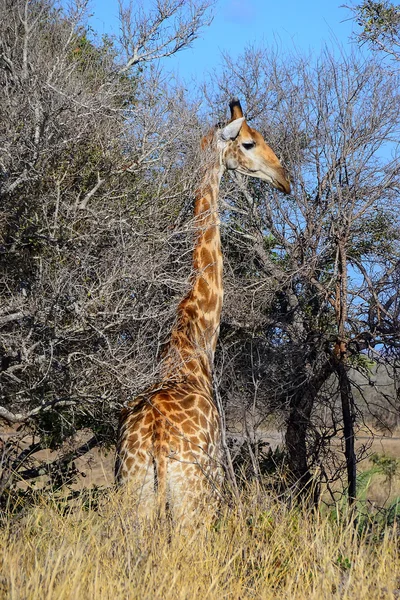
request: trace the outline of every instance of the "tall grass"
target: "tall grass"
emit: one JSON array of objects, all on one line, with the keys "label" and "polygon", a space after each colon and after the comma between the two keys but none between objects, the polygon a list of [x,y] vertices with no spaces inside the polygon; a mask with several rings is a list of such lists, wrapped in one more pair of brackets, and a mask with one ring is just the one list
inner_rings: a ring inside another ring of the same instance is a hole
[{"label": "tall grass", "polygon": [[41,497],[35,504],[18,515],[4,519],[0,535],[0,597],[15,599],[155,599],[271,599],[396,598],[400,593],[400,561],[396,523],[386,526],[366,528],[363,533],[355,534],[354,526],[340,516],[292,508],[255,490],[248,490],[243,499],[242,513],[227,509],[217,521],[208,521],[203,517],[190,530],[171,529],[167,523],[138,524],[128,498],[109,490],[97,507],[81,499],[72,508],[51,497]]}]

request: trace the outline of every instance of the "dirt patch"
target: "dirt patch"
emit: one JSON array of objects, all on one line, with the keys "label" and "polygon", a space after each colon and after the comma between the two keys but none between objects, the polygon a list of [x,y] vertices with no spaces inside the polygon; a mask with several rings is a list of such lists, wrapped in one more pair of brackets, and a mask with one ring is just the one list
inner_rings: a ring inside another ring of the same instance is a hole
[{"label": "dirt patch", "polygon": [[[112,486],[114,481],[115,447],[106,451],[95,448],[74,461],[75,466],[80,473],[73,487],[77,489],[89,488],[95,486]],[[395,431],[392,437],[379,435],[370,436],[366,435],[357,436],[356,447],[359,448],[363,445],[368,445],[368,455],[375,453],[393,458],[400,459],[400,431]],[[377,497],[396,494],[400,495],[400,478],[393,481],[388,484],[383,477],[377,477],[371,487],[374,491],[373,495]],[[283,433],[277,430],[272,430],[261,435],[264,442],[268,442],[273,450],[283,443]],[[33,459],[36,464],[42,461],[51,462],[59,458],[60,453],[45,450],[35,453]],[[0,431],[0,442],[16,435],[17,431],[10,429]],[[367,459],[360,464],[360,471],[365,471],[372,465]],[[33,440],[27,436],[21,440],[21,448],[27,447]],[[75,446],[82,444],[85,440],[85,433],[73,441]],[[341,449],[342,441],[338,438],[336,444],[339,451]],[[240,434],[235,434],[234,438],[240,438]],[[68,445],[65,446],[64,451],[68,450]],[[68,444],[71,448],[72,441]],[[86,437],[91,436],[87,433]]]}]

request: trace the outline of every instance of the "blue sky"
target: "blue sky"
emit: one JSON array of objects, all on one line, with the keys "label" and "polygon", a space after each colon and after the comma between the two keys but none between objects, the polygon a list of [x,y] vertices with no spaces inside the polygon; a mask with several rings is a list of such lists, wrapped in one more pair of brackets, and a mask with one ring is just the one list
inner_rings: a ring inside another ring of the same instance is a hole
[{"label": "blue sky", "polygon": [[[349,44],[349,37],[354,27],[353,21],[349,20],[350,12],[340,6],[344,0],[273,0],[218,0],[214,8],[214,19],[210,27],[203,30],[199,39],[195,41],[191,49],[186,49],[163,63],[165,67],[178,73],[180,77],[186,80],[193,78],[202,79],[204,74],[221,65],[221,52],[227,51],[231,56],[235,57],[243,52],[244,48],[249,45],[273,44],[283,51],[296,50],[301,52],[318,51],[324,43],[340,43],[345,46]],[[90,5],[92,14],[91,25],[99,33],[118,33],[118,0],[92,0]],[[152,6],[152,0],[145,0],[141,3],[146,7]]]}]

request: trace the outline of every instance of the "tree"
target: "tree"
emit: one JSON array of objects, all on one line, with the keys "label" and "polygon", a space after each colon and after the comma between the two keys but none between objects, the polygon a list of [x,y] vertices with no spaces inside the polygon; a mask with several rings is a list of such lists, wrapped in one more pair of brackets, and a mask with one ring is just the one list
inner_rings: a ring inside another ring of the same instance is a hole
[{"label": "tree", "polygon": [[[221,202],[226,291],[220,341],[216,357],[216,380],[226,409],[228,427],[241,421],[252,472],[260,477],[260,451],[256,430],[269,421],[284,426],[290,487],[296,493],[307,492],[340,475],[343,467],[329,445],[335,434],[343,434],[350,482],[349,497],[354,497],[354,430],[368,411],[382,421],[383,405],[397,411],[396,399],[376,395],[376,364],[398,379],[399,343],[399,168],[397,144],[399,129],[398,75],[382,68],[378,61],[324,51],[317,59],[295,56],[279,57],[270,49],[249,48],[236,62],[226,56],[224,71],[205,88],[213,114],[210,121],[180,87],[166,80],[155,59],[183,49],[209,20],[205,2],[196,3],[161,1],[147,14],[121,7],[122,38],[95,41],[83,25],[86,3],[79,3],[67,14],[50,1],[1,0],[3,19],[0,25],[1,130],[0,217],[0,348],[1,418],[11,434],[1,446],[2,490],[10,486],[14,477],[32,478],[46,471],[56,484],[69,475],[73,459],[98,443],[113,443],[117,414],[122,404],[157,379],[158,357],[187,283],[193,237],[189,213],[199,179],[198,142],[210,124],[225,120],[225,108],[232,95],[240,96],[248,116],[289,169],[294,194],[284,199],[259,182],[225,178]],[[60,456],[48,466],[36,458],[38,449],[60,449]]]},{"label": "tree", "polygon": [[[163,338],[163,323],[173,319],[174,298],[184,290],[186,270],[179,263],[176,250],[190,246],[190,229],[182,232],[180,212],[196,186],[197,168],[192,159],[201,133],[194,106],[186,101],[180,88],[164,85],[161,70],[149,62],[161,53],[171,54],[187,46],[206,22],[207,3],[158,2],[154,13],[135,15],[137,28],[131,41],[128,36],[132,11],[122,12],[124,44],[138,50],[137,60],[122,54],[117,43],[108,38],[96,43],[83,26],[87,2],[77,2],[69,13],[57,8],[53,0],[1,0],[2,20],[0,27],[1,130],[0,221],[1,300],[0,321],[1,391],[0,418],[12,427],[1,448],[2,475],[0,489],[8,488],[16,478],[32,478],[46,471],[58,485],[60,475],[68,477],[72,460],[95,445],[113,442],[117,413],[123,402],[156,376],[155,357]],[[48,466],[36,458],[37,450],[61,448],[61,456]]]},{"label": "tree", "polygon": [[[209,93],[218,115],[220,103],[235,90],[246,98],[249,119],[253,118],[273,147],[281,153],[291,174],[293,194],[286,200],[255,184],[243,185],[242,194],[234,196],[230,187],[225,191],[230,213],[228,247],[231,267],[244,292],[241,302],[237,293],[234,297],[236,319],[225,313],[226,322],[221,341],[224,346],[224,370],[230,362],[236,375],[241,374],[240,392],[228,379],[223,381],[225,401],[258,408],[259,421],[280,412],[286,423],[286,445],[290,475],[294,490],[308,492],[320,478],[329,478],[327,464],[330,439],[342,428],[349,479],[349,496],[354,497],[354,421],[357,414],[349,368],[365,369],[366,351],[375,360],[382,359],[382,347],[396,347],[399,329],[397,274],[399,262],[398,188],[400,170],[395,147],[399,126],[398,80],[372,60],[367,63],[355,55],[336,57],[326,49],[316,61],[292,56],[280,59],[271,51],[250,48],[235,62],[227,57],[224,74],[217,77],[214,96],[210,86]],[[342,407],[342,426],[337,420],[335,377],[338,381]],[[319,416],[322,404],[326,404],[332,419],[331,428]],[[387,330],[383,325],[382,314],[387,318]],[[248,357],[240,348],[247,348]]]},{"label": "tree", "polygon": [[353,14],[357,25],[361,28],[361,32],[356,35],[356,40],[360,45],[367,44],[374,50],[378,50],[383,52],[391,57],[396,61],[400,60],[400,6],[394,4],[388,0],[379,1],[369,0],[364,0],[363,2],[354,6],[346,6]]},{"label": "tree", "polygon": [[190,46],[197,38],[203,27],[209,25],[212,20],[209,9],[214,5],[214,0],[189,1],[185,0],[160,0],[154,3],[154,7],[145,13],[141,7],[136,7],[132,1],[126,6],[123,0],[119,0],[121,31],[120,43],[125,53],[125,62],[119,72],[124,73],[136,65],[168,57]]}]

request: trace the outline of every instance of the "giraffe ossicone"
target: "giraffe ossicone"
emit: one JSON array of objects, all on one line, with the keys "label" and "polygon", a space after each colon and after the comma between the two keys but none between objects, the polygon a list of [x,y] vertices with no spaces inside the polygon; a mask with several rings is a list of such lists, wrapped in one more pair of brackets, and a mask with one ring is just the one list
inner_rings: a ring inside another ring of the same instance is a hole
[{"label": "giraffe ossicone", "polygon": [[158,384],[143,392],[121,411],[116,462],[116,481],[126,487],[137,499],[139,514],[150,515],[156,507],[163,514],[167,507],[175,519],[179,519],[204,505],[210,506],[218,497],[223,480],[220,419],[213,400],[212,383],[213,360],[218,337],[223,298],[222,262],[218,200],[220,180],[226,168],[267,181],[277,189],[285,193],[290,193],[290,184],[285,171],[277,157],[258,131],[247,125],[239,100],[233,99],[230,104],[231,119],[223,128],[213,130],[204,140],[201,147],[211,152],[211,161],[195,199],[195,244],[193,254],[193,274],[189,291],[178,305],[176,321],[170,336],[162,366],[162,379]]}]

